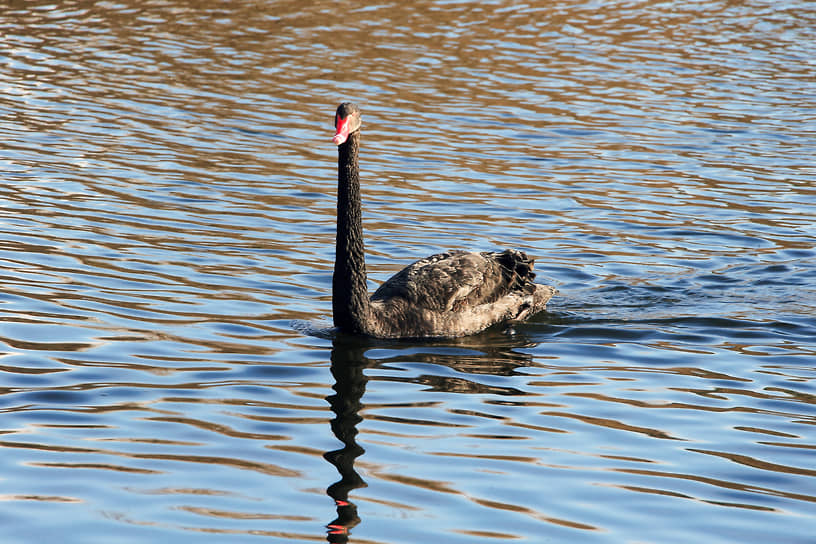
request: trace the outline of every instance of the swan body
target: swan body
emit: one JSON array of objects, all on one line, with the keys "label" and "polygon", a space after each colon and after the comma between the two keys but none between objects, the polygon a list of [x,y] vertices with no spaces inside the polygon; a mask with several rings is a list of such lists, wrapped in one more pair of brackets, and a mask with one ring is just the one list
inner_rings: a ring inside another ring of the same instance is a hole
[{"label": "swan body", "polygon": [[336,254],[333,281],[333,314],[335,326],[344,332],[387,338],[456,337],[477,333],[495,324],[523,320],[543,310],[555,291],[552,287],[534,283],[533,261],[520,251],[510,249],[500,252],[473,252],[454,250],[421,259],[406,267],[384,283],[369,298],[366,283],[358,161],[360,114],[358,106],[345,102],[338,107],[335,119],[336,133],[333,140],[338,146],[338,204]]}]

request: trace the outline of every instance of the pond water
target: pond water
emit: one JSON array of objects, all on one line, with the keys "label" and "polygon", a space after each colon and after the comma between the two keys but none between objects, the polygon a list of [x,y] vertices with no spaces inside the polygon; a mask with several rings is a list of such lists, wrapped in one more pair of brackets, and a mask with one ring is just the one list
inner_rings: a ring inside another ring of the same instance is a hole
[{"label": "pond water", "polygon": [[[121,0],[102,2],[0,2],[0,225],[0,496],[4,543],[268,542],[443,543],[540,542],[811,542],[816,529],[816,81],[816,11],[811,1],[777,0],[479,2],[428,0],[408,3]],[[538,280],[559,290],[546,311],[525,324],[451,341],[369,341],[330,332],[337,151],[331,142],[334,108],[343,99],[358,102],[364,115],[361,164],[370,287],[417,258],[450,248],[522,249],[537,259]]]}]

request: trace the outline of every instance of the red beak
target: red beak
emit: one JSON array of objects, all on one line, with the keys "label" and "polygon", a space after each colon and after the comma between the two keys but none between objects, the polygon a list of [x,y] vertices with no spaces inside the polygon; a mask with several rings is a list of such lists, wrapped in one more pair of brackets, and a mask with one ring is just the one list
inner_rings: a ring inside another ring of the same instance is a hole
[{"label": "red beak", "polygon": [[336,119],[336,133],[332,140],[337,146],[343,143],[347,140],[349,134],[351,115],[343,119],[338,116]]}]

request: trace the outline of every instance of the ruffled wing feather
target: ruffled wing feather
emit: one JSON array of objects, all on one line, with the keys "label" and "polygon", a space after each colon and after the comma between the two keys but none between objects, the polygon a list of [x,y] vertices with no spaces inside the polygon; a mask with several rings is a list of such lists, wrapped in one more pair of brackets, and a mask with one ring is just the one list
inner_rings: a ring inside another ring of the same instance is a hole
[{"label": "ruffled wing feather", "polygon": [[532,271],[533,261],[520,251],[507,250],[499,253],[489,252],[478,253],[462,251],[451,251],[431,256],[411,264],[381,285],[371,297],[372,301],[383,301],[394,298],[402,298],[412,306],[438,312],[456,312],[471,307],[495,302],[513,291],[532,293],[535,289],[533,282],[535,275]]}]

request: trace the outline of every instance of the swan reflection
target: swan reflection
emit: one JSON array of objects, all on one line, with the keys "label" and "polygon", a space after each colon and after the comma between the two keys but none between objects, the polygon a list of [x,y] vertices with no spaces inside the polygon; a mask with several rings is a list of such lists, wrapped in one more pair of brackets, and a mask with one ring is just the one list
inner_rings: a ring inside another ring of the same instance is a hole
[{"label": "swan reflection", "polygon": [[502,376],[513,376],[520,367],[530,366],[530,355],[519,350],[535,343],[523,334],[508,334],[504,331],[493,331],[466,340],[460,339],[435,342],[431,341],[411,344],[386,344],[349,335],[339,334],[334,338],[331,356],[331,372],[334,378],[333,394],[326,398],[335,417],[331,421],[332,432],[342,444],[341,448],[325,453],[324,458],[335,466],[341,478],[327,488],[327,494],[335,501],[337,516],[327,526],[327,541],[334,543],[349,542],[351,530],[362,522],[357,507],[348,497],[354,490],[368,486],[354,468],[355,461],[366,452],[356,441],[363,405],[362,400],[368,381],[364,370],[375,367],[383,368],[383,363],[409,361],[446,367],[456,371],[457,376],[406,373],[402,376],[385,376],[380,373],[378,380],[393,381],[425,385],[428,391],[442,391],[450,393],[471,393],[516,396],[525,394],[513,388],[484,383],[479,375]]}]

